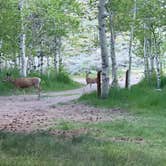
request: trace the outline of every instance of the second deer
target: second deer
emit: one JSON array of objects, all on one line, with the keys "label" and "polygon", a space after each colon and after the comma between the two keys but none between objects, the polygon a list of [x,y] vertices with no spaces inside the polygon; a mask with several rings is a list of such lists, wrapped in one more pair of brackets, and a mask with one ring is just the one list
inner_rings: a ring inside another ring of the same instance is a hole
[{"label": "second deer", "polygon": [[97,78],[90,78],[89,76],[90,72],[86,72],[86,80],[87,86],[89,83],[91,88],[92,84],[96,84],[97,82]]}]

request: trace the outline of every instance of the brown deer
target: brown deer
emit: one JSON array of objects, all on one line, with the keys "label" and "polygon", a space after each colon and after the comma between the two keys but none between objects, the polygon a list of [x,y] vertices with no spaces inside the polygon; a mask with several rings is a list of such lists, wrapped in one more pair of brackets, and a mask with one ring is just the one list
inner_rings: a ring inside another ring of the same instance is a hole
[{"label": "brown deer", "polygon": [[89,83],[91,88],[92,84],[96,84],[97,82],[97,78],[90,78],[89,76],[90,72],[86,72],[86,80],[87,86]]},{"label": "brown deer", "polygon": [[12,83],[16,88],[20,88],[23,89],[33,87],[38,90],[38,99],[40,99],[40,85],[41,79],[37,77],[21,78],[15,78],[15,79],[11,77],[11,76],[8,72],[7,75],[6,79],[3,80],[6,81],[7,81]]}]

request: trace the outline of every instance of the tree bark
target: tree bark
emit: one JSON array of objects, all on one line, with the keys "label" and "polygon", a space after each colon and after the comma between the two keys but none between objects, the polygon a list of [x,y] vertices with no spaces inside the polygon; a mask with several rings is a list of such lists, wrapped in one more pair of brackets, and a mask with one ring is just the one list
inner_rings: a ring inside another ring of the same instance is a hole
[{"label": "tree bark", "polygon": [[54,66],[55,74],[57,74],[58,69],[58,65],[56,64],[58,64],[57,57],[57,53],[58,55],[57,50],[57,46],[58,42],[57,44],[57,38],[55,36],[54,41]]},{"label": "tree bark", "polygon": [[27,62],[27,73],[29,74],[31,72],[32,68],[32,56],[29,56]]},{"label": "tree bark", "polygon": [[159,52],[160,49],[157,43],[157,39],[153,39],[155,40],[154,45],[155,43],[155,51],[156,57],[155,55],[156,65],[156,69],[157,73],[156,71],[157,77],[157,89],[160,89],[161,87],[161,70],[160,63],[161,65],[160,60],[160,50]]},{"label": "tree bark", "polygon": [[26,77],[27,75],[27,65],[25,53],[25,36],[26,38],[25,34],[21,34],[20,39],[20,49],[21,63],[21,75],[22,77]]},{"label": "tree bark", "polygon": [[61,37],[59,37],[58,40],[58,52],[59,66],[59,73],[63,71],[63,65],[62,60],[61,47],[62,43],[61,42]]},{"label": "tree bark", "polygon": [[27,75],[27,65],[25,52],[26,54],[25,50],[26,52],[25,40],[26,42],[26,36],[24,30],[25,32],[24,27],[24,25],[23,20],[24,22],[23,15],[23,10],[24,4],[24,0],[20,0],[19,2],[19,6],[18,7],[20,12],[21,18],[21,26],[20,41],[20,49],[21,65],[21,75],[22,77],[26,77]]},{"label": "tree bark", "polygon": [[149,49],[150,63],[150,76],[152,77],[154,73],[154,69],[155,71],[154,66],[154,58],[155,60],[152,48],[152,36],[149,41]]},{"label": "tree bark", "polygon": [[161,87],[161,81],[160,68],[160,64],[159,55],[158,55],[154,58],[156,59],[156,63],[157,75],[157,89],[160,89]]},{"label": "tree bark", "polygon": [[113,13],[111,12],[109,12],[109,18],[110,34],[110,43],[111,47],[110,48],[110,52],[112,63],[112,82],[111,86],[114,87],[118,87],[117,71],[116,55],[115,54],[115,39],[114,26],[113,17]]},{"label": "tree bark", "polygon": [[105,31],[106,27],[105,14],[105,8],[106,0],[99,0],[99,7],[98,5],[99,11],[98,17],[99,31],[99,36],[101,51],[102,67],[102,83],[101,98],[103,98],[103,99],[108,97],[109,91],[109,60],[107,47],[106,34],[106,29]]},{"label": "tree bark", "polygon": [[49,70],[50,66],[50,57],[49,56],[45,57],[47,58],[47,70]]},{"label": "tree bark", "polygon": [[157,89],[160,89],[161,87],[161,74],[160,59],[160,47],[158,43],[157,42],[157,38],[154,31],[153,30],[154,43],[155,57],[156,63],[156,67],[157,73],[156,71],[157,77]]},{"label": "tree bark", "polygon": [[148,79],[148,63],[147,52],[147,48],[146,43],[147,45],[146,37],[144,37],[144,70],[145,78]]},{"label": "tree bark", "polygon": [[144,71],[145,77],[149,82],[149,64],[148,59],[147,46],[147,39],[145,34],[145,30],[146,26],[144,23],[144,48],[143,46],[144,50]]},{"label": "tree bark", "polygon": [[134,9],[133,18],[133,22],[131,26],[130,38],[129,45],[129,64],[128,71],[128,75],[127,79],[129,80],[126,80],[128,84],[128,88],[130,88],[131,82],[131,74],[132,60],[132,46],[134,35],[134,22],[136,18],[136,12],[137,6],[136,2],[138,1],[134,0]]},{"label": "tree bark", "polygon": [[43,60],[44,55],[42,51],[40,51],[40,74],[42,77],[43,73],[43,63],[44,65]]},{"label": "tree bark", "polygon": [[2,62],[3,64],[2,58],[2,54],[1,50],[3,42],[2,41],[1,39],[0,42],[0,73],[2,70]]},{"label": "tree bark", "polygon": [[47,58],[47,73],[49,79],[50,73],[50,57],[49,56],[45,57]]}]

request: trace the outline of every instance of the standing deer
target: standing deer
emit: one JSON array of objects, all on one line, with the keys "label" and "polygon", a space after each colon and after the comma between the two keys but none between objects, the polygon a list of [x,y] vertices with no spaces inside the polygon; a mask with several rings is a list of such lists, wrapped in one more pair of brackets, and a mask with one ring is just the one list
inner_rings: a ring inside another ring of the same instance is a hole
[{"label": "standing deer", "polygon": [[86,80],[87,86],[89,83],[91,88],[92,84],[96,84],[97,82],[97,78],[90,78],[89,76],[90,72],[86,72]]},{"label": "standing deer", "polygon": [[15,78],[15,79],[11,77],[12,76],[8,73],[7,72],[7,76],[5,80],[3,81],[7,81],[10,82],[17,88],[23,88],[21,89],[33,87],[38,90],[38,99],[40,99],[40,85],[41,79],[37,77],[21,78]]}]

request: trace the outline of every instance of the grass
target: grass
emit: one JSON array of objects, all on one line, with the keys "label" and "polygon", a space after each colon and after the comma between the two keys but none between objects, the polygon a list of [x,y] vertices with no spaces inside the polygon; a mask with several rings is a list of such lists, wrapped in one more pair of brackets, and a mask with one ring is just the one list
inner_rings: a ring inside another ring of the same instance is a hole
[{"label": "grass", "polygon": [[87,135],[85,136],[74,137],[70,140],[61,138],[57,138],[57,137],[42,133],[34,134],[18,134],[4,133],[0,133],[0,165],[5,166],[31,166],[35,165],[42,166],[71,166],[75,165],[80,166],[103,166],[107,165],[116,166],[132,166],[141,166],[146,165],[153,166],[159,165],[161,166],[165,164],[165,157],[161,152],[156,154],[156,152],[150,149],[146,149],[148,145],[139,145],[131,143],[122,143],[108,142],[94,139],[94,138]]},{"label": "grass", "polygon": [[83,95],[80,99],[80,101],[85,103],[99,107],[110,108],[119,108],[126,109],[133,113],[140,114],[153,114],[157,115],[161,114],[165,116],[166,116],[166,104],[165,100],[166,92],[166,86],[165,88],[166,82],[166,78],[162,78],[161,84],[162,90],[159,90],[155,89],[155,84],[154,80],[152,80],[150,86],[149,86],[145,80],[141,81],[139,84],[132,86],[130,90],[126,89],[114,89],[112,88],[109,93],[109,97],[106,99],[102,100],[98,98],[97,97],[96,92],[94,92],[90,94]]},{"label": "grass", "polygon": [[[97,98],[95,93],[82,96],[79,101],[102,108],[121,108],[124,113],[119,114],[118,113],[110,114],[112,121],[100,122],[93,122],[85,123],[61,120],[57,122],[51,129],[61,130],[66,132],[83,128],[88,130],[87,134],[76,135],[70,138],[66,138],[63,136],[54,136],[47,133],[19,134],[0,132],[0,166],[31,166],[35,165],[46,166],[71,166],[75,165],[80,166],[145,166],[165,166],[166,160],[166,105],[165,98],[166,94],[165,81],[166,80],[162,79],[162,91],[156,91],[154,81],[151,82],[151,87],[147,86],[147,82],[143,81],[137,85],[133,86],[130,90],[122,89],[110,89],[109,98],[105,100],[101,100]],[[113,118],[117,114],[121,117],[119,118]]]},{"label": "grass", "polygon": [[[56,74],[54,72],[50,72],[49,77],[47,74],[43,74],[41,77],[39,73],[32,73],[28,75],[28,77],[32,77],[37,76],[35,77],[40,77],[42,81],[41,80],[41,85],[42,91],[59,91],[72,89],[79,88],[81,85],[79,83],[72,81],[70,77],[64,72]],[[2,71],[0,74],[0,95],[11,95],[13,93],[14,89],[14,85],[11,85],[13,84],[7,82],[3,82],[4,78],[6,77],[6,73],[9,72],[13,74],[11,75],[15,78],[19,77],[19,73],[18,70],[14,70],[10,71],[11,69],[7,71]],[[16,93],[18,94],[22,93],[22,90],[17,90]],[[26,90],[26,92],[28,92],[32,93],[32,89],[34,88],[31,88],[31,90]]]},{"label": "grass", "polygon": [[[114,137],[117,138],[130,138],[128,139],[142,138],[145,142],[145,144],[139,146],[126,143],[122,143],[126,146],[126,150],[132,148],[131,147],[135,149],[135,154],[140,151],[139,147],[142,147],[142,154],[146,154],[142,160],[144,160],[144,164],[140,162],[135,165],[165,165],[166,159],[164,156],[166,156],[166,119],[166,104],[165,100],[166,92],[166,80],[163,76],[161,83],[162,90],[155,90],[156,85],[154,77],[151,81],[149,86],[146,80],[141,81],[138,85],[132,86],[130,90],[124,89],[111,89],[109,95],[108,99],[102,100],[97,98],[96,92],[89,94],[85,95],[80,98],[80,101],[87,104],[102,108],[119,108],[129,113],[128,117],[123,117],[122,119],[116,120],[111,123],[107,122],[97,124],[95,127],[103,131],[102,136],[99,137],[108,138]],[[152,162],[149,161],[149,156],[152,160]],[[140,156],[137,157],[141,160]],[[158,164],[155,162],[158,161]]]}]

